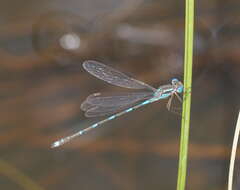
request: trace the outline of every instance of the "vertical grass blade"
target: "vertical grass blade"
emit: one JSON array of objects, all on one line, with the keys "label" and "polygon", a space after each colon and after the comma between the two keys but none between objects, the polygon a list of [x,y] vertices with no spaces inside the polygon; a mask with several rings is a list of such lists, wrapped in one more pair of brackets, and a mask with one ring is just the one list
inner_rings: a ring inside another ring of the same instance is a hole
[{"label": "vertical grass blade", "polygon": [[191,96],[192,73],[192,69],[193,47],[194,25],[194,0],[186,0],[185,11],[185,44],[184,65],[184,85],[183,106],[182,117],[181,130],[180,145],[179,160],[178,177],[177,186],[177,190],[184,190],[185,188],[186,180],[187,166],[188,144],[189,136],[190,118]]},{"label": "vertical grass blade", "polygon": [[230,162],[229,170],[228,183],[228,190],[232,190],[233,182],[234,165],[235,161],[237,148],[239,135],[240,131],[240,111],[238,117],[238,118],[235,131],[234,135],[232,148]]}]

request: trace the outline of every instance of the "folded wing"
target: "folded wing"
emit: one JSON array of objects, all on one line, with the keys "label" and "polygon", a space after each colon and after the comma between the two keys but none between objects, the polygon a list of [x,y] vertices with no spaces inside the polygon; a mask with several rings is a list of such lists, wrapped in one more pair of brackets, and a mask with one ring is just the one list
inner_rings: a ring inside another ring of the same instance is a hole
[{"label": "folded wing", "polygon": [[134,89],[148,89],[152,91],[155,91],[156,89],[147,84],[144,83],[135,79],[129,77],[121,72],[114,69],[110,67],[96,61],[88,60],[83,63],[83,68],[91,74],[96,77],[100,79],[116,86]]},{"label": "folded wing", "polygon": [[132,93],[124,93],[120,95],[109,96],[102,94],[98,93],[90,95],[82,104],[81,107],[82,110],[85,111],[85,116],[88,117],[93,117],[102,116],[114,113],[130,106],[140,101],[153,97],[153,92],[136,92]]}]

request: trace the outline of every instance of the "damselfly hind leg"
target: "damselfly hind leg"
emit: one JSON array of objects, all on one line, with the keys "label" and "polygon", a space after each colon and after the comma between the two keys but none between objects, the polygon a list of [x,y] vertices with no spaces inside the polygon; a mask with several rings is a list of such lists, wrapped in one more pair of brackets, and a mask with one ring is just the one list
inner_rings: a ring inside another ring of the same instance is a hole
[{"label": "damselfly hind leg", "polygon": [[169,112],[170,110],[173,97],[173,95],[171,95],[166,106],[168,110]]},{"label": "damselfly hind leg", "polygon": [[173,104],[174,100],[174,95],[176,95],[178,102],[181,102],[182,104],[182,100],[181,98],[177,93],[173,93],[170,97],[168,101],[167,106],[166,106],[169,111],[178,115],[181,115],[181,110],[183,110],[179,107],[173,106],[174,102]]},{"label": "damselfly hind leg", "polygon": [[182,98],[177,94],[179,93],[174,92],[176,93],[174,93],[180,102],[182,103]]}]

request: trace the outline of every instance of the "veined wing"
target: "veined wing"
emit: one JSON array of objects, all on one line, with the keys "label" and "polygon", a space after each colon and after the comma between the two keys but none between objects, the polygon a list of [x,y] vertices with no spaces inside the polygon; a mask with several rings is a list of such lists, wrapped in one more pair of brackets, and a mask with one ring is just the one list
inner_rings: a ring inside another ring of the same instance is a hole
[{"label": "veined wing", "polygon": [[85,114],[86,117],[97,117],[113,114],[127,107],[126,105],[124,106],[117,106],[105,107],[99,106],[93,107],[86,111]]},{"label": "veined wing", "polygon": [[124,74],[119,71],[116,70],[99,62],[90,60],[83,62],[83,68],[91,74],[96,77],[100,79],[116,86],[134,89],[148,89],[153,91],[157,90],[156,89],[149,85],[135,79],[131,78]]},{"label": "veined wing", "polygon": [[81,108],[84,111],[86,111],[85,115],[88,117],[93,117],[107,115],[113,113],[137,102],[145,99],[149,99],[154,96],[152,92],[135,92],[133,93],[122,93],[121,95],[109,96],[103,95],[99,93],[93,94],[91,95],[82,103]]},{"label": "veined wing", "polygon": [[132,92],[128,93],[123,93],[115,95],[108,95],[99,93],[95,93],[87,97],[87,98],[83,103],[81,107],[84,111],[84,104],[88,104],[101,106],[106,107],[117,106],[130,104],[144,99],[147,99],[153,96],[154,95],[153,92]]}]

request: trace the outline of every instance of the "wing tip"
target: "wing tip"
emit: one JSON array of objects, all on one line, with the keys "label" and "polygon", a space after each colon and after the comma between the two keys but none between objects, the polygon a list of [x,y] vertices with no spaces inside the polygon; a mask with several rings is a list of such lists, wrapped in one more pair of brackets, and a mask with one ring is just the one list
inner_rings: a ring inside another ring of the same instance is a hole
[{"label": "wing tip", "polygon": [[82,65],[84,69],[86,69],[88,64],[92,62],[92,60],[87,60],[83,62]]},{"label": "wing tip", "polygon": [[87,60],[83,62],[82,65],[85,69],[86,69],[89,64],[103,64],[99,62],[94,60]]}]

